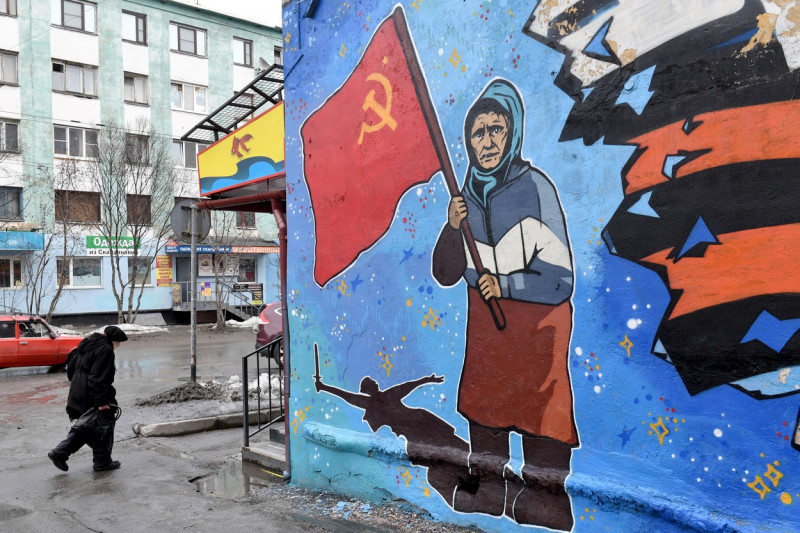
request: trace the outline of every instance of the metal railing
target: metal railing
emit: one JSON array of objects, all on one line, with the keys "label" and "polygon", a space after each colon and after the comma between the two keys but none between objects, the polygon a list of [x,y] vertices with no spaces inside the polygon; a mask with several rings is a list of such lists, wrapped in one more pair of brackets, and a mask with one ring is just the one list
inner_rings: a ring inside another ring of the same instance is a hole
[{"label": "metal railing", "polygon": [[[220,282],[223,293],[223,303],[229,310],[233,309],[239,317],[253,317],[258,315],[261,305],[255,305],[242,293],[233,291],[231,285],[225,282]],[[216,308],[217,296],[216,298],[217,283],[214,281],[197,281],[196,301],[201,309],[204,304],[213,304]],[[173,305],[188,305],[190,302],[190,292],[191,282],[173,282]],[[175,287],[179,285],[179,290]]]},{"label": "metal railing", "polygon": [[[272,355],[273,353],[280,357],[283,338],[278,338],[265,346],[242,357],[243,405],[243,427],[244,447],[249,446],[250,438],[277,422],[283,421],[285,416],[283,389],[283,373]],[[261,378],[261,357],[267,358],[267,405],[262,408],[262,394],[264,387]],[[255,392],[255,399],[257,406],[255,413],[257,429],[250,432],[250,400],[249,396],[250,392]],[[255,355],[256,386],[253,390],[249,390],[249,359]],[[266,419],[262,421],[263,412],[266,407]],[[278,416],[272,417],[275,409],[279,410]],[[273,379],[277,381],[277,387],[272,387]]]}]

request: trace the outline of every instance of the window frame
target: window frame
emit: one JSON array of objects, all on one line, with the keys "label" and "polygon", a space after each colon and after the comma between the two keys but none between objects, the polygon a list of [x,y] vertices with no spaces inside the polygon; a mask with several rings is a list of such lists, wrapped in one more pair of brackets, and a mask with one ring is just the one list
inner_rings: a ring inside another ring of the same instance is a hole
[{"label": "window frame", "polygon": [[[99,130],[60,125],[54,124],[54,137],[53,152],[55,157],[61,156],[70,158],[89,159],[99,159]],[[81,137],[80,154],[76,154],[72,153],[73,139],[72,132],[77,130],[81,131]],[[61,129],[67,130],[63,141],[57,138],[56,130]],[[65,143],[66,152],[58,152],[56,143],[60,142]],[[87,142],[87,132],[93,133],[95,143]],[[91,146],[94,146],[94,155],[88,155],[90,151],[87,148]]]},{"label": "window frame", "polygon": [[[239,283],[258,283],[258,260],[256,256],[252,255],[243,255],[239,257],[239,267],[237,275],[237,279]],[[253,267],[253,280],[243,279],[243,274],[246,278],[246,269],[242,267],[243,263],[252,263]]]},{"label": "window frame", "polygon": [[[96,66],[86,65],[59,60],[52,60],[51,74],[52,84],[52,91],[54,92],[92,98],[98,98],[98,69]],[[68,69],[80,69],[80,73],[81,91],[74,91],[68,89],[69,78],[68,73]],[[63,69],[61,73],[63,80],[62,88],[57,88],[54,74],[56,65],[60,65]],[[86,76],[87,72],[91,72],[93,76],[93,92],[86,92]]]},{"label": "window frame", "polygon": [[[128,281],[133,280],[134,286],[153,287],[153,278],[152,274],[153,266],[153,256],[137,256],[136,258],[128,256],[127,263]],[[136,277],[131,270],[135,263],[143,263],[147,268],[147,270],[144,283],[140,285]]]},{"label": "window frame", "polygon": [[[23,221],[23,188],[21,187],[0,186],[0,221]],[[11,205],[16,204],[16,216],[12,215],[10,216],[6,214],[7,206]],[[16,194],[16,198],[8,200],[7,196],[12,192]]]},{"label": "window frame", "polygon": [[[253,67],[253,41],[246,39],[237,37],[233,37],[233,64],[236,65],[251,68]],[[242,49],[242,62],[236,62],[236,48],[241,45]]]},{"label": "window frame", "polygon": [[[136,37],[135,40],[126,39],[123,35],[122,40],[129,43],[138,45],[147,46],[147,16],[144,14],[134,12],[122,9],[122,14],[123,20],[126,15],[134,17],[134,21]],[[138,26],[141,21],[141,28]],[[141,41],[140,38],[140,32],[141,34]],[[124,27],[123,23],[122,27]]]},{"label": "window frame", "polygon": [[[19,130],[20,122],[0,118],[0,153],[20,153]],[[14,148],[7,148],[7,142],[9,125],[15,126],[16,133],[15,131]]]},{"label": "window frame", "polygon": [[[236,211],[236,229],[257,229],[256,213],[251,211]],[[248,218],[252,217],[252,225],[248,224]]]},{"label": "window frame", "polygon": [[[93,34],[97,35],[98,7],[97,3],[84,0],[51,0],[51,11],[57,4],[60,15],[58,21],[54,20],[54,13],[51,13],[51,24],[67,30]],[[65,11],[64,7],[67,2],[71,4],[78,4],[81,6],[80,27],[73,26],[65,24]],[[87,12],[86,5],[91,6],[93,17],[91,29],[87,29]]]},{"label": "window frame", "polygon": [[[0,85],[19,86],[19,54],[16,52],[5,50],[0,50]],[[3,75],[5,70],[4,65],[7,60],[6,57],[14,57],[14,80],[12,81],[6,80]],[[1,2],[5,0],[0,0]]]},{"label": "window frame", "polygon": [[[55,221],[59,223],[65,222],[75,224],[96,225],[102,222],[102,206],[101,193],[92,191],[80,191],[61,189],[54,189],[54,211]],[[87,206],[96,209],[96,219],[91,219],[87,216],[80,217],[74,215],[80,211],[80,214],[94,214],[88,212]],[[68,219],[64,219],[64,202],[66,202],[67,214]]]},{"label": "window frame", "polygon": [[17,0],[0,0],[0,4],[5,4],[5,10],[0,10],[0,16],[5,16],[18,17],[18,9]]},{"label": "window frame", "polygon": [[[208,51],[208,33],[206,29],[200,28],[177,22],[171,21],[169,30],[170,50],[172,52],[200,57],[207,57]],[[193,32],[193,50],[184,50],[181,46],[181,30]],[[202,33],[203,37],[203,50],[198,52],[198,33]],[[173,28],[175,28],[174,33],[175,39],[173,42]]]},{"label": "window frame", "polygon": [[[59,267],[59,262],[68,261],[69,267],[67,270],[68,280],[63,286],[70,289],[92,289],[103,288],[103,264],[104,262],[102,257],[80,256],[74,256],[67,257],[61,256],[57,256],[55,270],[56,268],[56,283],[58,284],[61,271]],[[99,285],[74,285],[75,275],[74,276],[75,265],[75,260],[88,261],[96,261],[99,266],[99,274],[98,276],[100,283]]]},{"label": "window frame", "polygon": [[[124,102],[128,104],[149,106],[149,85],[147,76],[139,74],[128,73],[126,72],[123,77],[123,96]],[[127,79],[131,79],[134,99],[130,101],[127,97]],[[137,84],[137,80],[142,80],[143,86],[143,99],[137,98],[139,92],[136,88]]]},{"label": "window frame", "polygon": [[[205,149],[209,146],[208,144],[198,143],[187,141],[183,141],[179,139],[173,139],[173,165],[176,167],[197,170],[197,157],[201,151]],[[194,166],[186,166],[186,145],[195,145],[195,153]],[[180,162],[176,161],[176,155],[175,148],[178,143],[181,147]]]},{"label": "window frame", "polygon": [[[128,225],[147,226],[152,226],[152,197],[149,195],[142,195],[126,194],[126,212],[127,216],[126,221]],[[132,220],[131,214],[134,212],[143,215],[142,220]],[[138,205],[132,205],[132,202],[142,202]],[[146,210],[142,207],[146,201]]]},{"label": "window frame", "polygon": [[125,133],[125,150],[124,154],[126,163],[132,165],[138,165],[145,166],[150,164],[150,140],[148,136],[129,133]]},{"label": "window frame", "polygon": [[[208,87],[189,83],[171,81],[170,94],[170,105],[172,110],[191,112],[202,114],[206,114],[208,107]],[[197,103],[197,89],[202,89],[203,98],[203,105],[201,110]],[[175,87],[179,87],[178,91],[180,95],[180,106],[176,106],[174,98],[175,94],[173,91]],[[191,92],[193,96],[191,100],[191,108],[186,107],[186,92]]]},{"label": "window frame", "polygon": [[283,63],[283,48],[280,46],[274,46],[273,49],[273,58],[274,64],[277,64],[282,65]]},{"label": "window frame", "polygon": [[[25,279],[24,264],[22,258],[18,256],[10,256],[8,257],[0,257],[0,289],[25,289]],[[3,285],[4,281],[4,275],[8,273],[9,284],[6,286]],[[4,269],[3,263],[8,262],[8,269],[6,272]],[[18,273],[19,275],[19,279],[14,275]],[[14,267],[18,266],[18,271]],[[14,283],[18,280],[19,284]]]}]

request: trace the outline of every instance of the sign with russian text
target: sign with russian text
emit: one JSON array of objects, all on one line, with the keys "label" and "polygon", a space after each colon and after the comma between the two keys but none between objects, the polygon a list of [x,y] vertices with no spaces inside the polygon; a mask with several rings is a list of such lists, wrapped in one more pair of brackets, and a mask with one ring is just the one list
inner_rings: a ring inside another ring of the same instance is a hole
[{"label": "sign with russian text", "polygon": [[88,235],[86,239],[87,256],[107,256],[111,255],[111,248],[116,249],[118,255],[123,256],[134,256],[140,247],[140,240],[132,237],[109,237]]},{"label": "sign with russian text", "polygon": [[156,272],[157,286],[171,286],[173,274],[172,267],[172,257],[168,255],[158,255],[156,258]]},{"label": "sign with russian text", "polygon": [[254,305],[263,305],[263,284],[259,283],[233,283],[233,292],[250,292],[251,296],[251,303]]}]

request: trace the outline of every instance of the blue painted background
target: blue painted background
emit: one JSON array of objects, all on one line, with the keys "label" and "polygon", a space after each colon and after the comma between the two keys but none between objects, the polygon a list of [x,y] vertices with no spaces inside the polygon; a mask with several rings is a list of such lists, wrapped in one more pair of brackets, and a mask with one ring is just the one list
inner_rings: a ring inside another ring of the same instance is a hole
[{"label": "blue painted background", "polygon": [[[525,100],[526,124],[522,156],[547,173],[557,187],[567,219],[575,263],[574,322],[569,361],[581,447],[573,452],[572,474],[566,483],[573,499],[576,531],[683,531],[692,523],[701,528],[721,523],[723,529],[796,530],[800,513],[800,456],[785,437],[793,432],[799,403],[797,395],[760,402],[725,385],[690,397],[673,366],[650,353],[655,331],[669,301],[666,289],[652,272],[610,255],[599,234],[623,198],[619,174],[634,148],[557,141],[573,101],[553,84],[564,56],[522,34],[521,28],[532,7],[532,2],[440,2],[417,0],[403,5],[459,181],[463,179],[467,160],[460,140],[466,110],[490,79],[500,76],[516,84]],[[431,251],[445,219],[449,195],[440,174],[403,196],[388,233],[343,274],[321,289],[314,282],[314,219],[303,175],[300,128],[304,120],[348,77],[378,23],[392,11],[389,2],[320,2],[314,18],[303,18],[304,2],[284,8],[289,255],[288,300],[291,334],[291,442],[293,482],[375,498],[402,498],[440,518],[496,531],[519,528],[506,518],[454,513],[434,491],[426,492],[425,471],[402,462],[338,453],[303,438],[303,426],[313,423],[372,435],[360,411],[333,396],[314,391],[314,343],[318,343],[324,382],[355,392],[364,376],[372,376],[382,388],[433,373],[446,376],[444,384],[423,386],[405,399],[406,406],[426,408],[455,427],[458,435],[467,440],[467,423],[455,410],[465,339],[466,293],[463,281],[451,289],[438,286],[431,276]],[[625,494],[666,506],[661,518],[645,514],[623,502]],[[403,449],[403,442],[383,426],[375,436]],[[771,490],[762,497],[747,485],[760,475]],[[776,486],[763,476],[770,463],[782,474]],[[669,431],[661,443],[650,427],[661,420]],[[512,463],[521,466],[521,446],[514,442]],[[621,344],[626,337],[633,343],[629,354]],[[460,57],[456,67],[449,61],[455,49]]]}]

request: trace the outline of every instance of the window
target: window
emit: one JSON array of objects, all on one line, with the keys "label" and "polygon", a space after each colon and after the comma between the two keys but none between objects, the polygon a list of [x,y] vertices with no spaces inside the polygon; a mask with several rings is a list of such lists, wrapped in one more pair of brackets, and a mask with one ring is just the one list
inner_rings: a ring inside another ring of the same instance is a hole
[{"label": "window", "polygon": [[146,45],[146,15],[126,11],[122,11],[122,40],[138,44]]},{"label": "window", "polygon": [[136,258],[128,257],[128,279],[133,280],[135,285],[151,285],[151,271],[150,266],[152,262],[152,257],[138,257]]},{"label": "window", "polygon": [[20,259],[8,258],[2,258],[0,261],[0,288],[19,287],[23,286],[24,282],[22,274],[22,262]]},{"label": "window", "polygon": [[124,98],[126,102],[131,103],[148,104],[148,88],[147,77],[131,74],[124,74]]},{"label": "window", "polygon": [[21,214],[22,212],[21,206],[22,196],[22,188],[14,187],[0,187],[0,220],[22,220]]},{"label": "window", "polygon": [[90,223],[100,222],[100,217],[101,195],[97,192],[72,191],[64,190],[55,190],[55,217],[58,222],[69,221],[69,222]]},{"label": "window", "polygon": [[206,112],[206,87],[180,83],[171,83],[171,103],[172,109],[186,110],[191,111]]},{"label": "window", "polygon": [[274,47],[274,64],[278,64],[282,65],[283,63],[282,52],[282,48],[278,46]]},{"label": "window", "polygon": [[17,0],[0,0],[0,14],[5,14],[15,16],[17,15]]},{"label": "window", "polygon": [[[15,53],[2,51],[4,52],[0,52],[0,83],[5,84],[18,84],[18,55]],[[1,4],[4,0],[0,0]]]},{"label": "window", "polygon": [[255,216],[255,212],[247,212],[241,211],[236,213],[237,228],[252,228],[256,227]]},{"label": "window", "polygon": [[102,283],[101,270],[102,258],[75,257],[66,259],[62,257],[57,259],[56,268],[57,282],[65,286],[74,287],[101,287]]},{"label": "window", "polygon": [[145,165],[149,163],[150,158],[149,137],[141,135],[126,134],[125,139],[125,159],[126,163],[130,164]]},{"label": "window", "polygon": [[96,4],[77,0],[51,0],[51,23],[58,26],[92,33],[96,33]]},{"label": "window", "polygon": [[18,138],[19,124],[15,122],[9,122],[0,120],[0,152],[19,152],[19,142]]},{"label": "window", "polygon": [[170,23],[170,50],[206,57],[206,31],[201,29],[191,27],[175,23]]},{"label": "window", "polygon": [[[252,110],[256,108],[255,103],[255,95],[250,93],[244,93],[234,92],[234,95],[238,97],[230,104],[236,107],[243,109],[248,109]],[[251,112],[243,116],[240,120],[247,121],[254,119],[254,112]]]},{"label": "window", "polygon": [[142,225],[149,225],[152,223],[151,216],[151,197],[147,195],[129,195],[127,197],[127,216],[129,224]]},{"label": "window", "polygon": [[98,146],[98,134],[97,130],[87,130],[80,128],[58,126],[54,126],[54,153],[76,157],[97,158],[99,153]]},{"label": "window", "polygon": [[197,143],[177,141],[173,141],[173,161],[174,165],[189,168],[197,168],[197,155],[209,145]]},{"label": "window", "polygon": [[256,282],[256,259],[252,257],[240,257],[239,259],[238,282],[244,283],[245,282]]},{"label": "window", "polygon": [[52,78],[53,90],[59,92],[66,92],[93,96],[97,96],[97,68],[93,67],[57,62],[52,62]]},{"label": "window", "polygon": [[15,338],[16,334],[15,321],[0,321],[0,338]]},{"label": "window", "polygon": [[252,41],[237,38],[233,37],[233,60],[235,64],[249,67],[253,67],[252,50]]}]

